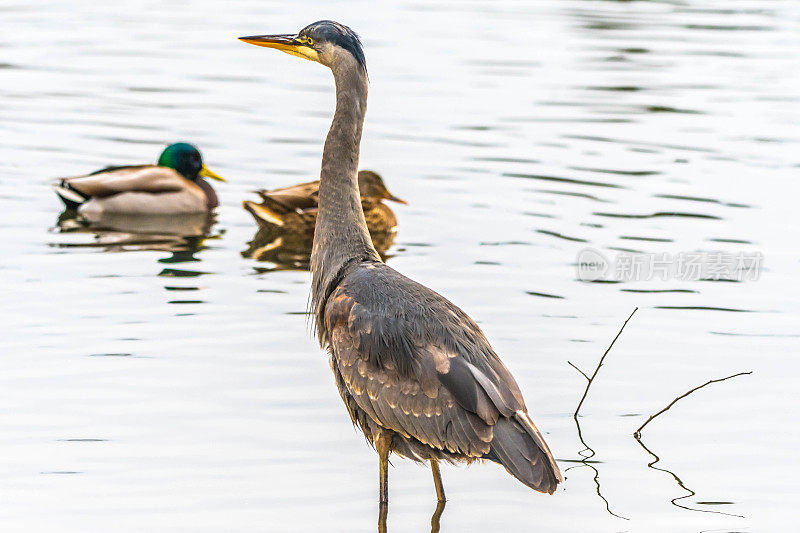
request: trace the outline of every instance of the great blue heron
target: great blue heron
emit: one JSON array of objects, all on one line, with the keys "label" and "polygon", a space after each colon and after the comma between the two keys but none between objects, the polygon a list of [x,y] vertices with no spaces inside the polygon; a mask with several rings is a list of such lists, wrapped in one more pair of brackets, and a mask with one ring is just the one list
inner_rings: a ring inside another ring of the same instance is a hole
[{"label": "great blue heron", "polygon": [[531,488],[552,494],[563,477],[544,439],[528,415],[520,389],[475,322],[459,308],[435,292],[384,265],[372,244],[363,215],[356,176],[368,88],[365,59],[360,40],[350,28],[332,21],[318,21],[293,34],[241,37],[242,41],[279,50],[320,63],[332,69],[336,88],[336,110],[324,147],[319,195],[319,214],[313,242],[311,305],[320,344],[328,349],[336,383],[354,424],[358,425],[379,454],[379,499],[388,502],[388,456],[392,452],[416,461],[430,461],[438,500],[446,500],[437,462],[471,462],[483,458],[502,464],[512,475]]},{"label": "great blue heron", "polygon": [[81,214],[92,217],[114,214],[141,215],[178,215],[210,212],[219,204],[213,188],[202,178],[206,177],[221,181],[226,181],[203,165],[201,154],[196,147],[187,143],[175,143],[164,149],[156,165],[115,166],[105,168],[84,176],[61,179],[55,186],[56,192],[68,208],[77,209]]}]

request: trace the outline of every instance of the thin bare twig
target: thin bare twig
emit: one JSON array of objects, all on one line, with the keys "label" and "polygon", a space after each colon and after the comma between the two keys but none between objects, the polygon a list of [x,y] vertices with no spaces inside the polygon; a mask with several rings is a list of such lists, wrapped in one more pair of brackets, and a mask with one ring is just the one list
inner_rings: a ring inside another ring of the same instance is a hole
[{"label": "thin bare twig", "polygon": [[587,379],[587,381],[590,380],[589,376],[587,375],[579,368],[571,362],[569,361],[566,362],[571,366]]},{"label": "thin bare twig", "polygon": [[[588,382],[583,395],[575,411],[574,416],[577,417],[581,407],[587,396],[590,387],[594,379],[597,375],[606,357],[626,326],[628,322],[639,308],[637,306],[632,312],[628,318],[627,318],[607,349],[606,350],[600,360],[594,372],[591,377],[587,377]],[[586,377],[586,374],[581,371],[574,365],[571,365],[575,368]]]},{"label": "thin bare twig", "polygon": [[599,476],[599,470],[593,465],[591,460],[596,454],[595,450],[590,447],[584,439],[582,433],[578,415],[581,407],[588,393],[589,388],[603,363],[605,358],[624,329],[626,325],[638,308],[635,308],[629,317],[625,321],[615,337],[600,359],[594,373],[590,377],[574,364],[568,360],[568,364],[574,368],[588,381],[582,397],[573,415],[573,418],[576,424],[579,440],[584,445],[584,449],[578,452],[581,457],[579,461],[581,465],[590,468],[594,473],[593,479],[596,486],[596,492],[598,496],[604,503],[608,513],[620,519],[629,520],[629,518],[620,515],[611,510],[610,503],[602,494]]},{"label": "thin bare twig", "polygon": [[742,372],[722,378],[710,380],[703,384],[696,387],[677,397],[665,407],[656,413],[650,416],[634,433],[635,438],[640,439],[642,430],[648,424],[654,419],[668,410],[680,400],[688,396],[694,392],[708,385],[734,378],[739,376],[752,374],[752,370],[747,372]]}]

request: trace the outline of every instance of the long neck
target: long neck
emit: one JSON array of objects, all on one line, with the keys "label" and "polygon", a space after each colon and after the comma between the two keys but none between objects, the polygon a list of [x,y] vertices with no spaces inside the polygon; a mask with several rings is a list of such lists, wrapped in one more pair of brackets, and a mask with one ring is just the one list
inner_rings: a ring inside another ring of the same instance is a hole
[{"label": "long neck", "polygon": [[360,143],[367,99],[367,81],[365,69],[347,54],[331,66],[334,75],[336,88],[336,109],[323,151],[319,195],[319,210],[314,237],[311,261],[312,279],[311,304],[316,317],[318,331],[322,329],[321,314],[327,297],[334,286],[337,276],[344,265],[352,260],[365,259],[381,260],[371,241],[362,209],[357,180]]}]

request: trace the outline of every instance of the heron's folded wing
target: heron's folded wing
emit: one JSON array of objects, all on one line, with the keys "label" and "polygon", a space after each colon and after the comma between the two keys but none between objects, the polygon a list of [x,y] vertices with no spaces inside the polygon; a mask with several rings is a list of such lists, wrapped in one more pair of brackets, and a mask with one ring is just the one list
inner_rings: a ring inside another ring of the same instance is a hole
[{"label": "heron's folded wing", "polygon": [[438,438],[447,449],[500,462],[515,476],[536,490],[552,492],[561,478],[558,468],[543,438],[528,416],[519,388],[508,370],[496,355],[478,327],[465,313],[438,294],[408,279],[381,263],[365,263],[350,270],[328,300],[325,310],[325,326],[330,333],[329,342],[344,385],[367,414],[385,427],[411,435],[435,447]]},{"label": "heron's folded wing", "polygon": [[[403,276],[381,262],[357,267],[348,274],[334,294],[345,302],[331,306],[340,321],[345,310],[350,331],[360,352],[380,367],[387,360],[392,360],[401,375],[424,379],[434,376],[465,408],[477,414],[484,412],[477,400],[483,396],[476,393],[477,388],[483,390],[497,410],[505,416],[511,416],[519,409],[525,410],[525,404],[520,390],[514,378],[494,351],[478,326],[467,314],[437,293]],[[431,362],[441,357],[445,354],[447,364],[431,372]]]},{"label": "heron's folded wing", "polygon": [[360,352],[346,326],[340,325],[332,331],[331,349],[333,353],[332,362],[347,395],[377,424],[407,437],[411,437],[436,449],[478,458],[489,452],[493,428],[476,414],[462,408],[449,391],[438,382],[435,374],[421,381],[411,377],[402,377],[390,362],[379,368]]},{"label": "heron's folded wing", "polygon": [[[382,426],[413,437],[438,449],[447,449],[478,457],[489,452],[493,426],[500,416],[512,417],[524,407],[518,387],[508,371],[491,349],[477,326],[462,312],[439,295],[417,284],[405,287],[407,279],[395,273],[384,279],[384,265],[375,265],[369,274],[348,279],[332,293],[326,306],[325,318],[334,362],[347,390],[370,417]],[[392,291],[405,293],[405,301],[414,302],[409,309],[398,310],[395,306],[399,296]],[[426,316],[425,311],[438,310],[434,316]],[[462,331],[453,332],[457,322]],[[374,304],[380,299],[382,306]]]}]

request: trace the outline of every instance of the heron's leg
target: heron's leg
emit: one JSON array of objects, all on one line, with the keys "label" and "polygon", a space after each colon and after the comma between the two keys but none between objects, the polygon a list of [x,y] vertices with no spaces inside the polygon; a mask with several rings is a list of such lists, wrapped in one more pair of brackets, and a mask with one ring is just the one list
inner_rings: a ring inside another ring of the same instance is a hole
[{"label": "heron's leg", "polygon": [[392,436],[390,432],[385,431],[381,431],[375,439],[375,446],[379,456],[379,501],[382,503],[388,503],[388,459],[391,446]]},{"label": "heron's leg", "polygon": [[445,502],[446,498],[441,477],[438,461],[434,459],[431,459],[431,466],[437,498],[439,502]]},{"label": "heron's leg", "polygon": [[381,502],[379,505],[378,533],[387,533],[387,524],[388,506],[388,502]]},{"label": "heron's leg", "polygon": [[437,506],[435,511],[431,519],[431,533],[439,533],[440,529],[440,521],[441,517],[446,505],[446,501],[441,500],[437,502]]}]

